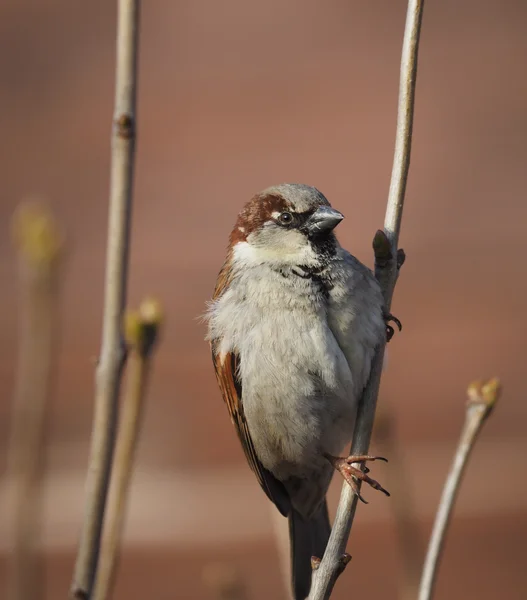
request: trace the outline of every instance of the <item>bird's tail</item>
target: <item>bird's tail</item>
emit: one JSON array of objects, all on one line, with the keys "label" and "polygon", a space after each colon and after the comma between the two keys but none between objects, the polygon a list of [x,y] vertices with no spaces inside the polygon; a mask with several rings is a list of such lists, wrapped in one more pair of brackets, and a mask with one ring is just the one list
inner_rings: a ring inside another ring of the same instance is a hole
[{"label": "bird's tail", "polygon": [[305,600],[309,594],[312,574],[311,557],[315,556],[321,559],[325,551],[331,530],[326,499],[322,504],[314,516],[307,520],[292,508],[289,517],[289,531],[291,551],[292,583],[295,600]]}]

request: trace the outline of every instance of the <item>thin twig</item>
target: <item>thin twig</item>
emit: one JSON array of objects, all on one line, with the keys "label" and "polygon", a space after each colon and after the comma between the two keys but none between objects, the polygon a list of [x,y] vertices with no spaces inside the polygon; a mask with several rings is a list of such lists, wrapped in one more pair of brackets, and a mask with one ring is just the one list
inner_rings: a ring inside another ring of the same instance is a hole
[{"label": "thin twig", "polygon": [[[396,140],[393,166],[384,227],[384,232],[377,232],[374,241],[374,248],[376,261],[375,272],[381,286],[385,301],[385,309],[389,312],[398,272],[398,244],[410,158],[413,116],[419,40],[424,0],[409,0],[402,53]],[[327,600],[330,596],[336,580],[347,562],[343,560],[357,505],[357,497],[346,482],[343,486],[332,531],[325,554],[319,566],[313,573],[313,579],[309,600]],[[355,455],[367,454],[371,437],[380,382],[384,352],[384,343],[378,350],[373,362],[369,381],[358,409],[350,454]]]},{"label": "thin twig", "polygon": [[43,446],[45,437],[46,411],[51,389],[58,327],[56,321],[57,313],[58,272],[62,241],[52,217],[42,206],[24,204],[20,207],[13,220],[13,231],[19,254],[21,293],[19,314],[20,328],[17,369],[13,402],[7,472],[12,482],[12,509],[13,539],[9,554],[8,583],[7,597],[11,600],[36,600],[43,596],[43,574],[39,546],[40,542],[42,511],[42,482],[45,467]]},{"label": "thin twig", "polygon": [[121,334],[122,313],[125,305],[129,256],[129,244],[136,129],[136,106],[139,0],[118,0],[118,11],[116,85],[112,141],[112,157],[103,323],[101,350],[95,380],[95,407],[86,491],[86,507],[71,592],[73,598],[89,598],[97,566],[98,555],[111,467],[120,383],[125,354]]},{"label": "thin twig", "polygon": [[127,500],[140,429],[152,354],[161,322],[161,309],[155,300],[147,300],[141,304],[139,311],[127,311],[125,318],[125,336],[129,351],[127,370],[127,388],[122,406],[114,454],[110,489],[99,563],[92,595],[93,600],[105,600],[111,596],[118,563],[121,540],[126,516]]},{"label": "thin twig", "polygon": [[435,582],[448,527],[465,468],[474,445],[483,426],[500,396],[501,390],[499,381],[495,378],[485,383],[481,382],[473,382],[468,389],[468,401],[465,421],[455,456],[445,483],[431,536],[423,570],[419,592],[418,600],[431,600]]}]

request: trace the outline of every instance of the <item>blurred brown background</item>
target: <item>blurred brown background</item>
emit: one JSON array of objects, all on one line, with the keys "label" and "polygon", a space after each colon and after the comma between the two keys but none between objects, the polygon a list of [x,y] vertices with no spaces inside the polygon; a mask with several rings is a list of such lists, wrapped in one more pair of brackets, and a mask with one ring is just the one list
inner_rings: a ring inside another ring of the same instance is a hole
[{"label": "blurred brown background", "polygon": [[[144,2],[141,29],[139,128],[131,266],[130,302],[155,292],[166,305],[167,325],[157,359],[134,485],[116,599],[212,599],[201,572],[212,563],[232,565],[244,574],[250,599],[286,598],[278,563],[271,508],[246,465],[215,383],[203,326],[197,319],[211,293],[235,214],[252,194],[275,182],[292,181],[316,185],[347,218],[339,228],[340,242],[371,265],[370,239],[383,220],[392,161],[400,54],[406,6],[402,0],[374,2],[296,0],[263,2],[184,0]],[[405,327],[389,346],[389,365],[383,381],[381,405],[394,411],[402,454],[411,471],[411,488],[423,537],[427,536],[463,419],[466,383],[475,378],[500,375],[506,388],[501,404],[482,434],[461,491],[440,574],[437,599],[527,597],[526,357],[527,95],[527,4],[519,0],[427,2],[421,44],[412,162],[401,242],[408,256],[392,308]],[[87,2],[4,0],[0,9],[0,287],[2,294],[0,349],[0,432],[3,467],[17,334],[16,264],[9,240],[8,223],[15,205],[30,194],[44,197],[54,209],[67,233],[70,249],[62,302],[63,337],[57,391],[52,408],[46,505],[47,598],[66,598],[83,507],[83,490],[91,421],[93,364],[99,346],[109,170],[109,141],[113,103],[115,2]],[[354,559],[337,586],[334,598],[394,598],[400,561],[389,499],[366,489],[369,506],[361,506],[348,547]],[[5,553],[9,516],[2,510],[0,550]],[[374,475],[386,482],[388,468],[375,464]],[[334,508],[342,481],[336,479],[331,500]],[[9,481],[2,479],[4,506]]]}]

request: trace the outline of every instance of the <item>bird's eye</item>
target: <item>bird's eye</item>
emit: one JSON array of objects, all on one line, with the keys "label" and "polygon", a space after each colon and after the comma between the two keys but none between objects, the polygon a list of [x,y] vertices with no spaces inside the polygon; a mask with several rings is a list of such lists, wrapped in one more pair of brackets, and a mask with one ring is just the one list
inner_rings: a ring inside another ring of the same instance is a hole
[{"label": "bird's eye", "polygon": [[291,223],[293,218],[291,213],[289,212],[284,212],[279,215],[278,219],[280,223],[286,225]]}]

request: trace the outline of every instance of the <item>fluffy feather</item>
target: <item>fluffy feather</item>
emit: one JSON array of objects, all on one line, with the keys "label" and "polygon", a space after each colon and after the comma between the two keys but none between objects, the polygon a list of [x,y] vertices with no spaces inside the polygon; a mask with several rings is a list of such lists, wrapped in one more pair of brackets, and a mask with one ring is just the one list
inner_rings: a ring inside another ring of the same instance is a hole
[{"label": "fluffy feather", "polygon": [[382,297],[379,286],[371,271],[339,245],[331,229],[343,216],[331,208],[326,198],[315,188],[294,184],[282,184],[258,194],[242,210],[231,236],[227,258],[218,279],[214,296],[208,311],[208,333],[219,385],[249,463],[264,491],[283,514],[289,516],[295,598],[303,599],[309,590],[311,575],[310,554],[323,552],[330,532],[325,497],[334,470],[324,455],[337,455],[350,440],[358,401],[368,379],[375,349],[385,334]]}]

